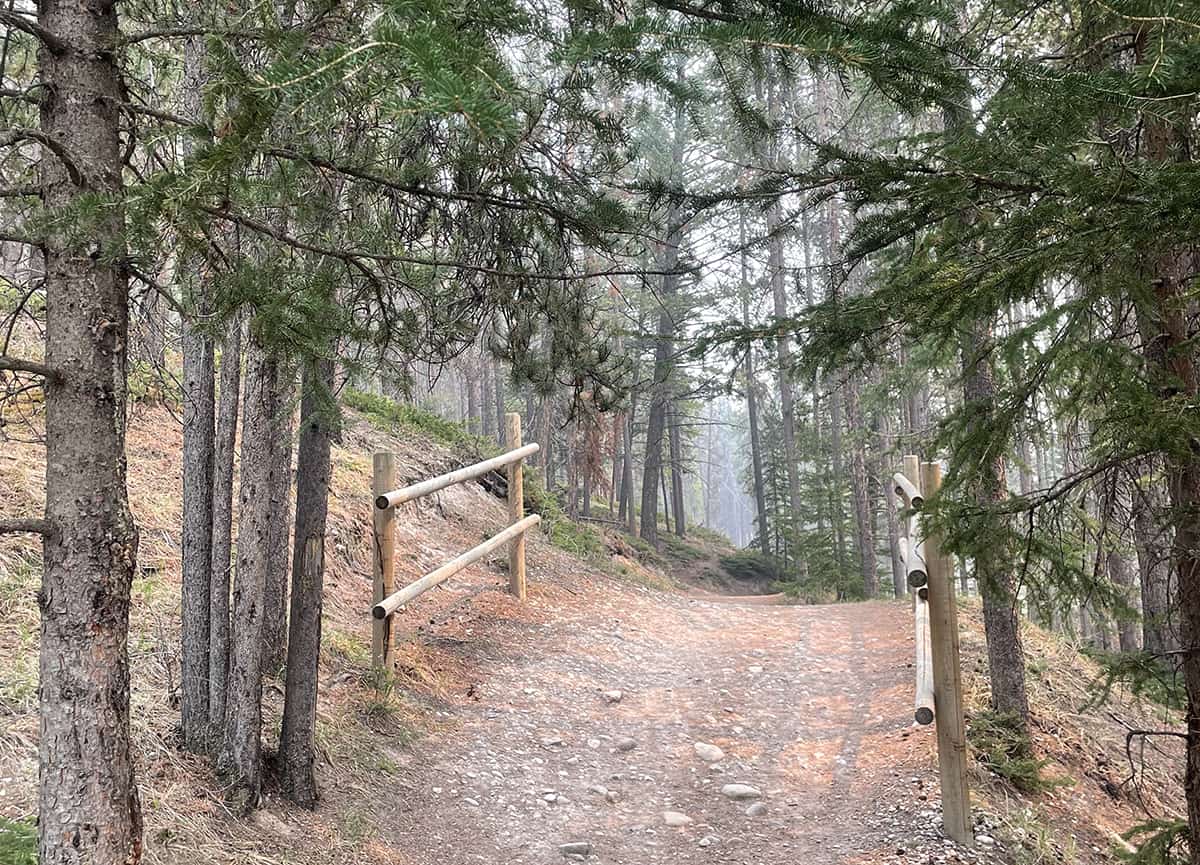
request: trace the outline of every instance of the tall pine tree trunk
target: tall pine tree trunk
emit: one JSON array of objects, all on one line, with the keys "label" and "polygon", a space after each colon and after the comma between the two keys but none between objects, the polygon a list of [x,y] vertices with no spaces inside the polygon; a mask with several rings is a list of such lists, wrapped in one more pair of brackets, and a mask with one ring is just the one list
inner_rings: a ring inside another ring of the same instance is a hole
[{"label": "tall pine tree trunk", "polygon": [[232,537],[235,452],[240,400],[242,337],[243,323],[241,313],[236,313],[228,323],[222,344],[213,464],[213,506],[212,561],[209,604],[208,706],[211,745],[219,748],[224,732],[230,634],[230,587],[232,568]]},{"label": "tall pine tree trunk", "polygon": [[217,766],[226,787],[226,799],[234,813],[243,814],[255,808],[261,792],[262,772],[261,741],[262,639],[272,514],[271,495],[277,438],[274,419],[278,411],[278,362],[257,340],[252,330],[248,343],[246,381],[244,401],[237,566],[233,583],[233,620],[224,739]]},{"label": "tall pine tree trunk", "polygon": [[272,420],[272,432],[275,442],[271,475],[269,532],[267,571],[264,599],[263,644],[263,675],[273,677],[280,672],[284,664],[288,634],[287,616],[291,510],[291,484],[294,425],[293,403],[295,388],[295,370],[279,363],[280,385],[277,401],[279,408]]},{"label": "tall pine tree trunk", "polygon": [[669,442],[671,465],[671,483],[672,499],[675,516],[675,534],[679,537],[684,537],[686,533],[686,515],[681,434],[679,426],[678,406],[672,405],[669,412]]},{"label": "tall pine tree trunk", "polygon": [[[1012,563],[1002,555],[992,555],[986,544],[975,552],[976,581],[982,600],[993,703],[997,711],[1011,716],[1022,734],[1029,735],[1029,709],[1025,680],[1025,664],[1022,646]],[[976,323],[964,337],[962,346],[963,392],[966,410],[980,416],[991,414],[995,410],[996,392],[991,357],[991,331],[987,325]],[[975,499],[984,511],[994,510],[1008,496],[1003,453],[996,453],[987,460],[974,490]]]},{"label": "tall pine tree trunk", "polygon": [[[680,245],[682,241],[683,225],[680,202],[673,196],[666,214],[666,237],[661,256],[661,269],[666,273],[663,277],[655,342],[653,377],[651,385],[642,484],[641,509],[641,538],[657,548],[658,490],[662,478],[663,446],[670,395],[670,381],[673,365],[675,326],[673,305],[678,290],[679,276],[674,271],[678,263]],[[686,116],[682,104],[676,107],[671,159],[671,176],[676,183],[682,179],[682,162],[685,143]]]},{"label": "tall pine tree trunk", "polygon": [[[46,305],[45,361],[46,499],[44,518],[39,665],[39,863],[136,864],[141,854],[141,819],[132,765],[129,720],[128,622],[131,584],[136,565],[137,533],[127,500],[125,449],[129,293],[126,273],[118,263],[124,254],[120,107],[127,97],[112,47],[120,41],[115,3],[104,0],[88,3],[40,0],[36,19],[54,45],[38,47],[40,130],[74,160],[70,168],[44,147],[39,168],[43,202],[48,212],[67,211],[84,204],[93,211],[86,236],[76,238],[63,220],[47,221],[43,240]],[[95,208],[96,195],[117,206]]]},{"label": "tall pine tree trunk", "polygon": [[1166,493],[1154,459],[1146,459],[1142,463],[1132,496],[1131,507],[1133,518],[1134,544],[1137,558],[1142,602],[1143,649],[1173,666],[1177,660],[1172,654],[1180,648],[1177,629],[1174,624],[1171,609],[1173,588],[1172,584],[1171,539]]},{"label": "tall pine tree trunk", "polygon": [[331,468],[331,430],[335,423],[336,408],[333,399],[333,363],[327,358],[305,365],[303,377],[300,434],[297,458],[295,535],[283,722],[278,759],[284,795],[303,806],[313,807],[319,795],[314,770],[316,756],[315,739],[327,511]]},{"label": "tall pine tree trunk", "polygon": [[[200,256],[184,257],[181,278],[185,294],[185,310],[181,322],[183,425],[182,467],[181,584],[181,635],[180,704],[182,733],[185,747],[193,751],[207,750],[211,741],[209,702],[210,599],[212,570],[215,409],[214,346],[207,329],[211,308],[211,287],[207,284]],[[187,116],[201,117],[205,54],[203,39],[194,36],[185,43],[183,80],[184,100]],[[191,135],[184,135],[184,157],[190,158],[193,148]]]}]

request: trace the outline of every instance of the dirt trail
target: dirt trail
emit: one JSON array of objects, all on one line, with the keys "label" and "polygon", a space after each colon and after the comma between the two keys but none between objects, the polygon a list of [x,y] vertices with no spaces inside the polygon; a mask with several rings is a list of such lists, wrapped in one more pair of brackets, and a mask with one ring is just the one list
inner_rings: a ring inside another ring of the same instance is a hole
[{"label": "dirt trail", "polygon": [[[490,592],[469,605],[487,612],[451,614],[431,627],[431,635],[469,634],[455,651],[476,671],[471,700],[454,709],[457,727],[416,744],[405,785],[382,822],[396,827],[395,844],[413,862],[447,865],[563,863],[560,845],[580,841],[591,845],[586,862],[637,865],[660,863],[864,863],[978,861],[977,856],[944,845],[937,827],[931,729],[911,726],[910,618],[904,605],[883,603],[814,607],[719,603],[618,584],[597,592],[543,586],[530,600],[538,622]],[[765,814],[747,815],[751,801],[733,801],[720,791],[731,782],[758,787]],[[694,742],[718,745],[725,758],[711,765],[696,756]],[[680,828],[666,825],[663,811],[680,811],[692,821]]]}]

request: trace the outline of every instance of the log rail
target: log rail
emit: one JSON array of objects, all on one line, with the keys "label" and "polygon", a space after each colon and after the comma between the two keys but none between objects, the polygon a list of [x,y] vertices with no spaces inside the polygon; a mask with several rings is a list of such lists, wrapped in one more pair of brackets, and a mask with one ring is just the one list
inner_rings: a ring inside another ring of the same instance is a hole
[{"label": "log rail", "polygon": [[929,528],[922,512],[927,497],[935,496],[941,487],[941,463],[920,461],[917,456],[904,456],[903,471],[893,476],[894,503],[906,518],[904,535],[897,544],[909,585],[914,589],[915,676],[914,719],[920,725],[936,724],[938,761],[943,803],[943,827],[947,836],[969,847],[975,842],[971,826],[957,616],[952,565],[941,549],[941,539]]},{"label": "log rail", "polygon": [[[522,444],[520,415],[512,413],[506,416],[506,453],[406,487],[395,489],[395,456],[389,452],[374,454],[373,553],[372,659],[375,670],[390,671],[392,664],[392,619],[398,611],[421,594],[439,585],[501,546],[509,544],[509,592],[525,600],[525,533],[540,523],[540,515],[524,516],[522,461],[540,450],[538,443]],[[507,469],[509,525],[499,533],[399,590],[394,589],[395,511],[398,506],[454,485],[476,479],[501,468]]]}]

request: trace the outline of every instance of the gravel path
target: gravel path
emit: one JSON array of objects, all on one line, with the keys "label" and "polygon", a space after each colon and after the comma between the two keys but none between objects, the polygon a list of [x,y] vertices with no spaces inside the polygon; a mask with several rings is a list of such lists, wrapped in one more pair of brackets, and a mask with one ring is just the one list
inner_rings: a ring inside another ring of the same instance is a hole
[{"label": "gravel path", "polygon": [[632,865],[663,863],[905,863],[994,861],[987,837],[981,853],[959,850],[940,838],[932,728],[912,727],[910,614],[900,602],[811,607],[720,603],[619,585],[596,592],[548,589],[531,599],[536,615],[472,622],[460,613],[455,624],[475,636],[458,646],[459,653],[479,666],[471,699],[453,712],[457,726],[418,743],[406,787],[387,822],[396,827],[395,843],[414,863],[542,865],[570,861]]}]

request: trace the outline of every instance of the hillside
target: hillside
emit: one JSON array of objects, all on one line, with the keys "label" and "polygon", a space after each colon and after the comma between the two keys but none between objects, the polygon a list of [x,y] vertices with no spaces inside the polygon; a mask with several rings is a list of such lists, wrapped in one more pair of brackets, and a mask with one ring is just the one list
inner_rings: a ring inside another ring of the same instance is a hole
[{"label": "hillside", "polygon": [[[729,552],[712,539],[691,547],[672,541],[662,559],[554,516],[529,545],[530,599],[524,606],[505,594],[502,558],[477,565],[404,612],[396,680],[378,691],[370,675],[369,476],[372,451],[395,450],[403,482],[438,473],[469,458],[470,442],[406,423],[379,429],[379,416],[354,415],[334,456],[320,712],[322,805],[312,814],[286,806],[271,795],[251,822],[229,820],[208,765],[177,748],[179,428],[167,410],[142,405],[132,417],[129,444],[132,502],[142,535],[132,624],[133,718],[149,863],[550,863],[577,856],[612,865],[707,862],[918,863],[947,861],[1100,863],[1113,861],[1119,834],[1151,813],[1177,810],[1179,756],[1172,741],[1147,741],[1146,772],[1129,783],[1125,731],[1165,726],[1152,710],[1119,695],[1100,709],[1083,709],[1097,669],[1059,639],[1031,628],[1027,646],[1043,776],[1062,784],[1027,796],[979,764],[974,776],[980,845],[976,851],[958,850],[940,838],[932,730],[911,724],[911,619],[904,603],[804,606],[721,603],[717,593],[754,594],[712,566]],[[38,551],[27,540],[0,537],[0,815],[18,821],[35,811]],[[407,506],[398,522],[397,582],[410,580],[495,531],[505,521],[504,503],[473,483]],[[30,512],[41,502],[41,450],[36,444],[8,443],[0,457],[0,516]],[[963,651],[971,719],[981,718],[987,692],[982,627],[969,601],[963,612]],[[269,736],[277,731],[281,684],[266,688]],[[753,786],[760,795],[737,800],[721,792],[728,783]]]}]

